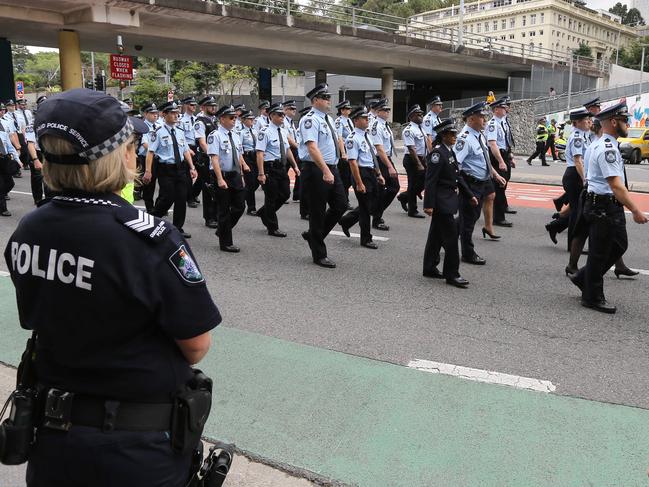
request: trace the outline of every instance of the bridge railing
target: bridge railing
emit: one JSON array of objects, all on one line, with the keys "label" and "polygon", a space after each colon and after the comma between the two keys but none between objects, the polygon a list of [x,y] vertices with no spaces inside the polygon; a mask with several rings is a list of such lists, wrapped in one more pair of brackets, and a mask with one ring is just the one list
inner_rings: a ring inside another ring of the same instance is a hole
[{"label": "bridge railing", "polygon": [[[457,27],[441,27],[433,23],[417,19],[413,17],[407,18],[381,13],[329,1],[311,0],[306,4],[298,0],[203,0],[210,2],[246,8],[286,16],[288,20],[292,17],[303,17],[327,23],[350,26],[356,28],[379,31],[401,36],[448,44],[455,52],[459,53],[466,49],[477,50],[486,57],[499,53],[526,60],[536,60],[556,64],[568,65],[570,53],[546,48],[531,44],[524,44],[500,37],[467,32],[464,28],[461,34]],[[577,70],[584,69],[596,71],[604,74],[608,72],[609,66],[607,61],[582,58],[575,67]]]}]

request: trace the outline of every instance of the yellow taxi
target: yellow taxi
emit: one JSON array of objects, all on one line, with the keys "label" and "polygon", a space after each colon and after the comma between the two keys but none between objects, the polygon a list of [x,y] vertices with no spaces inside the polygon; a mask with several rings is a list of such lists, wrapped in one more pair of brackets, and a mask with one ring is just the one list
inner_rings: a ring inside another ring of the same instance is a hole
[{"label": "yellow taxi", "polygon": [[644,158],[649,160],[649,128],[633,127],[635,128],[629,128],[627,137],[617,139],[620,145],[620,151],[625,161],[631,164],[640,164]]}]

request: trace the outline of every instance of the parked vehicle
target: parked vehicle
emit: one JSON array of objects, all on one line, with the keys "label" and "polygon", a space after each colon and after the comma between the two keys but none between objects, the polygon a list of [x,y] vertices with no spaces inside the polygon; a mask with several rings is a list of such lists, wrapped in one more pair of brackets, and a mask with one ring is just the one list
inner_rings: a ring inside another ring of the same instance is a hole
[{"label": "parked vehicle", "polygon": [[622,138],[618,138],[619,146],[622,157],[630,164],[640,164],[644,160],[649,160],[649,128],[634,127],[636,128],[629,128],[627,137]]}]

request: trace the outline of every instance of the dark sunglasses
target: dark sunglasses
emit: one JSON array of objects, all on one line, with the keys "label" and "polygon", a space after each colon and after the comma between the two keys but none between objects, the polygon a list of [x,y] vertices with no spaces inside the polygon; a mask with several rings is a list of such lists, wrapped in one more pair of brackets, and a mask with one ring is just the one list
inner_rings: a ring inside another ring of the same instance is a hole
[{"label": "dark sunglasses", "polygon": [[322,94],[324,95],[319,95],[316,97],[325,100],[329,100],[331,99],[331,95],[327,94]]}]

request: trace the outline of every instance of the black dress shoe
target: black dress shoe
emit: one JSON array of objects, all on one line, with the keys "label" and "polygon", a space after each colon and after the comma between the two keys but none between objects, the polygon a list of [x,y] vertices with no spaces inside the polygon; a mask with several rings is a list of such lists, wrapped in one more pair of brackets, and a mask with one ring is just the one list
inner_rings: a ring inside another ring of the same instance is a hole
[{"label": "black dress shoe", "polygon": [[325,258],[314,260],[314,263],[319,266],[327,268],[336,268],[336,264],[332,261],[326,257]]},{"label": "black dress shoe", "polygon": [[456,277],[458,278],[446,279],[446,283],[453,286],[460,288],[467,288],[469,281],[461,277]]},{"label": "black dress shoe", "polygon": [[349,227],[341,223],[340,223],[342,230],[345,236],[349,238],[351,236],[349,231]]},{"label": "black dress shoe", "polygon": [[476,254],[470,258],[462,257],[462,261],[469,264],[478,265],[485,265],[487,261]]},{"label": "black dress shoe", "polygon": [[354,207],[349,203],[347,203],[346,211],[347,209],[347,211],[352,210],[353,210]]},{"label": "black dress shoe", "polygon": [[179,229],[180,232],[182,236],[186,239],[187,239],[191,238],[191,234],[190,234],[186,232],[182,229]]},{"label": "black dress shoe", "polygon": [[568,268],[566,268],[566,273],[572,283],[577,287],[583,292],[583,283],[577,279],[577,273],[568,273]]},{"label": "black dress shoe", "polygon": [[372,241],[367,241],[369,242],[361,243],[361,246],[371,249],[378,249],[378,245]]},{"label": "black dress shoe", "polygon": [[426,216],[418,212],[412,212],[407,214],[409,215],[407,216],[414,218],[418,218],[422,219]]},{"label": "black dress shoe", "polygon": [[207,220],[206,219],[205,224],[206,227],[215,229],[218,228],[218,222],[214,220]]},{"label": "black dress shoe", "polygon": [[548,232],[552,242],[556,245],[558,242],[556,237],[557,233],[557,231],[556,230],[552,224],[547,224],[546,223],[545,228]]},{"label": "black dress shoe", "polygon": [[187,204],[188,207],[191,208],[197,208],[198,206],[198,204],[194,201],[188,201]]},{"label": "black dress shoe", "polygon": [[507,214],[517,214],[517,210],[513,210],[513,209],[508,208],[503,211]]},{"label": "black dress shoe", "polygon": [[506,220],[501,220],[503,221],[494,221],[494,225],[502,227],[512,227],[513,225],[512,223]]},{"label": "black dress shoe", "polygon": [[550,165],[546,163],[542,163],[542,167],[543,166],[549,167]]},{"label": "black dress shoe", "polygon": [[222,251],[232,253],[236,253],[240,252],[240,248],[234,245],[230,245],[228,246],[221,246],[220,249]]},{"label": "black dress shoe", "polygon": [[639,272],[626,267],[617,269],[619,268],[614,269],[614,273],[617,278],[620,279],[620,276],[633,277],[639,274]]},{"label": "black dress shoe", "polygon": [[439,279],[443,279],[444,277],[442,273],[435,267],[431,272],[423,272],[423,276],[428,278]]},{"label": "black dress shoe", "polygon": [[14,178],[22,178],[22,174],[19,170],[19,172],[13,175]]},{"label": "black dress shoe", "polygon": [[397,196],[397,198],[402,207],[403,211],[408,212],[407,197],[407,193],[403,192]]},{"label": "black dress shoe", "polygon": [[610,314],[616,314],[616,307],[608,303],[605,299],[600,301],[594,302],[590,302],[583,299],[581,301],[582,306],[593,309],[600,312]]},{"label": "black dress shoe", "polygon": [[269,229],[268,234],[269,235],[275,237],[286,237],[287,235],[286,233],[279,230],[270,231]]},{"label": "black dress shoe", "polygon": [[560,198],[555,198],[557,199],[553,199],[553,203],[556,210],[559,212],[561,211],[563,204]]},{"label": "black dress shoe", "polygon": [[377,222],[379,223],[374,223],[372,226],[374,229],[382,231],[389,231],[390,227],[383,222]]},{"label": "black dress shoe", "polygon": [[248,209],[246,213],[249,215],[254,216],[258,216],[256,209]]},{"label": "black dress shoe", "polygon": [[12,216],[11,212],[10,212],[7,210],[0,212],[0,214],[1,216],[8,217]]}]

